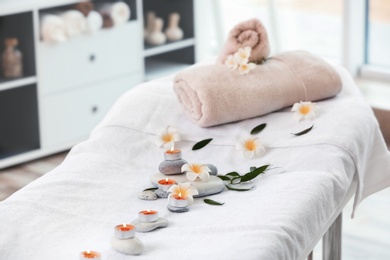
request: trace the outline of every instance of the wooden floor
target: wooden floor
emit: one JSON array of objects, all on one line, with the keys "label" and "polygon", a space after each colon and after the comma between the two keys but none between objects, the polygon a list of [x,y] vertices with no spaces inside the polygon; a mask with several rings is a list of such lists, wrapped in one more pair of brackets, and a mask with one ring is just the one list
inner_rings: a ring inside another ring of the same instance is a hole
[{"label": "wooden floor", "polygon": [[7,168],[0,171],[0,201],[5,199],[12,194],[32,181],[38,178],[47,172],[53,169],[62,162],[68,152],[69,151],[53,155],[37,160],[33,161],[13,167]]}]

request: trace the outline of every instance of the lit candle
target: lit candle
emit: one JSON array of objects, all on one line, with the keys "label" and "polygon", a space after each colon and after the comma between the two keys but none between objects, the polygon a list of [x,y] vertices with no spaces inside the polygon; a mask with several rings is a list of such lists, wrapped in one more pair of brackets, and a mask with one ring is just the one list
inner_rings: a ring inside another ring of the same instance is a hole
[{"label": "lit candle", "polygon": [[87,250],[88,251],[84,251],[80,253],[80,260],[90,259],[99,260],[101,259],[101,254],[99,252]]},{"label": "lit candle", "polygon": [[189,202],[187,198],[180,195],[182,194],[180,192],[179,195],[171,195],[169,201],[169,205],[173,206],[174,207],[180,207],[178,208],[187,207],[189,204]]},{"label": "lit candle", "polygon": [[127,224],[122,224],[115,226],[114,233],[115,233],[115,237],[119,239],[126,239],[133,238],[135,235],[135,228],[133,225]]},{"label": "lit candle", "polygon": [[176,160],[181,159],[181,150],[177,150],[173,147],[169,150],[165,151],[165,152],[164,156],[165,160]]},{"label": "lit candle", "polygon": [[188,162],[184,160],[180,157],[182,156],[181,150],[175,150],[173,146],[170,150],[165,151],[164,156],[164,161],[160,163],[159,167],[159,171],[164,174],[167,175],[176,174],[180,174],[182,173],[181,168],[183,165],[187,163]]},{"label": "lit candle", "polygon": [[159,217],[158,215],[158,211],[147,209],[149,210],[140,211],[139,214],[139,221],[142,222],[146,223],[155,222],[157,221]]},{"label": "lit candle", "polygon": [[162,179],[158,181],[158,185],[159,189],[165,191],[165,192],[168,191],[168,190],[172,185],[176,183],[175,180],[170,179],[166,178],[164,179]]}]

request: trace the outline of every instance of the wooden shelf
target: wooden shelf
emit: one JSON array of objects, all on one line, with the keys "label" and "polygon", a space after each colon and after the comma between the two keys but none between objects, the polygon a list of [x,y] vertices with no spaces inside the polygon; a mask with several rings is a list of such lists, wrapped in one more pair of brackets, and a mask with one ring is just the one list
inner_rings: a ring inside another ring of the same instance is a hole
[{"label": "wooden shelf", "polygon": [[1,91],[14,88],[21,87],[26,85],[33,84],[37,83],[37,79],[36,76],[29,76],[31,77],[27,77],[9,80],[0,79],[0,91]]},{"label": "wooden shelf", "polygon": [[146,47],[146,49],[144,51],[144,57],[149,57],[160,54],[187,47],[195,45],[195,39],[193,38],[188,38],[190,39],[185,39],[181,41],[169,43],[160,46],[152,47]]}]

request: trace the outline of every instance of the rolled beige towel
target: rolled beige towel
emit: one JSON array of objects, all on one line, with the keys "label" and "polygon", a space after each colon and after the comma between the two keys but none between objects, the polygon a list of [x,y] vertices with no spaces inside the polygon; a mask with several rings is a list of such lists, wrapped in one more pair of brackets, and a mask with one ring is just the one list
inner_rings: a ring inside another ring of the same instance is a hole
[{"label": "rolled beige towel", "polygon": [[255,18],[249,20],[241,22],[234,27],[229,33],[228,38],[217,60],[217,64],[224,64],[228,56],[233,54],[240,48],[248,47],[248,46],[252,48],[252,54],[248,62],[253,62],[259,64],[268,57],[270,52],[270,48],[267,31],[261,21]]},{"label": "rolled beige towel", "polygon": [[341,91],[342,84],[338,73],[325,61],[319,57],[304,51],[291,51],[270,57],[263,65],[258,65],[247,74],[241,75],[237,70],[233,70],[224,65],[212,65],[196,67],[182,71],[175,76],[174,83],[174,90],[186,116],[197,125],[203,127],[207,127],[260,116],[294,104],[300,101],[316,101],[334,96]]},{"label": "rolled beige towel", "polygon": [[82,34],[87,31],[87,22],[85,17],[80,11],[76,10],[67,10],[61,14],[62,19],[64,20],[65,28],[68,38],[74,37]]}]

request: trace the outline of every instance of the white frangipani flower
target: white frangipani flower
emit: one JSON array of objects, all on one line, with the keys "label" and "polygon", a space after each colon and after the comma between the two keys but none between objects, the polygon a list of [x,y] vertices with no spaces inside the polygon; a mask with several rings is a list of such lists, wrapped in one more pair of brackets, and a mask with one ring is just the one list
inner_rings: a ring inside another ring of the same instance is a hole
[{"label": "white frangipani flower", "polygon": [[316,116],[316,111],[317,113],[318,108],[316,104],[309,101],[307,102],[300,101],[299,103],[295,103],[292,108],[291,111],[295,112],[293,116],[298,121],[300,121],[304,119],[310,120],[314,120]]},{"label": "white frangipani flower", "polygon": [[190,205],[193,201],[193,195],[198,195],[199,193],[196,187],[193,186],[188,182],[185,183],[180,183],[173,185],[168,189],[168,193],[172,193],[170,194],[174,196],[176,195],[181,197],[185,199],[188,199]]},{"label": "white frangipani flower", "polygon": [[238,67],[238,64],[233,56],[234,55],[229,55],[226,60],[225,63],[225,65],[229,68],[234,70],[235,69]]},{"label": "white frangipani flower", "polygon": [[242,151],[245,158],[251,159],[255,156],[260,156],[264,154],[265,152],[265,148],[257,137],[255,137],[249,136],[251,137],[242,138],[237,145],[236,148],[238,151]]},{"label": "white frangipani flower", "polygon": [[189,181],[194,181],[198,178],[203,181],[209,181],[210,179],[210,174],[209,174],[211,171],[209,167],[207,165],[203,164],[192,164],[186,163],[188,164],[184,164],[181,169],[182,172],[186,172],[186,176]]},{"label": "white frangipani flower", "polygon": [[238,70],[241,75],[248,74],[250,71],[251,70],[255,68],[256,66],[256,64],[252,63],[241,63],[238,68]]},{"label": "white frangipani flower", "polygon": [[248,63],[249,58],[251,53],[252,48],[248,46],[244,48],[239,48],[239,50],[234,54],[234,58],[237,63],[240,64],[244,63]]},{"label": "white frangipani flower", "polygon": [[171,126],[167,126],[165,129],[161,130],[157,137],[156,144],[158,147],[162,148],[169,149],[174,147],[174,143],[180,141],[181,139],[179,134],[175,128]]}]

